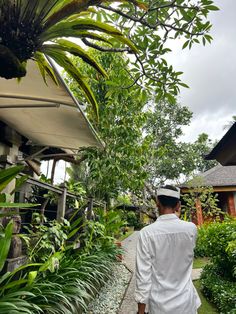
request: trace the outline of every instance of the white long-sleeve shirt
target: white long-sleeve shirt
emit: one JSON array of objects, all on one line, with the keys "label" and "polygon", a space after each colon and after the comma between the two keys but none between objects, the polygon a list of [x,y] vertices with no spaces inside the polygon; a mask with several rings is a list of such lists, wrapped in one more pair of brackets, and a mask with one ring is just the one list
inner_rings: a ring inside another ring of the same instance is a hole
[{"label": "white long-sleeve shirt", "polygon": [[193,223],[182,221],[174,214],[166,214],[159,217],[156,222],[144,228],[140,232],[137,246],[136,265],[136,281],[135,300],[139,303],[149,304],[149,314],[195,314],[201,302],[191,280],[192,264],[193,260],[195,243],[197,234],[197,228]]}]

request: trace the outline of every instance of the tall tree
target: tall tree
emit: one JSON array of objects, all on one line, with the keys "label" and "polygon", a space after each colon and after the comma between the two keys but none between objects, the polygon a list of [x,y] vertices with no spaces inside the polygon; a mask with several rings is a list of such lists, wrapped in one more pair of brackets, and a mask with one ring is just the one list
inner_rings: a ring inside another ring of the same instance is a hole
[{"label": "tall tree", "polygon": [[171,180],[173,182],[180,183],[187,178],[191,178],[200,172],[206,171],[217,164],[211,161],[205,161],[204,156],[210,151],[214,144],[205,133],[200,134],[195,142],[191,143],[183,142],[181,139],[183,132],[182,128],[190,123],[192,115],[188,108],[179,104],[171,104],[167,102],[162,103],[149,113],[147,121],[146,132],[152,135],[152,156],[151,154],[146,166],[146,170],[148,174],[148,178],[145,185],[148,193],[154,200],[156,197],[156,191],[159,186]]},{"label": "tall tree", "polygon": [[[139,87],[133,86],[128,89],[122,89],[121,87],[124,82],[129,83],[131,82],[128,72],[128,61],[119,54],[102,53],[89,51],[91,55],[95,56],[106,70],[108,75],[108,80],[96,76],[95,71],[89,67],[81,64],[80,59],[74,59],[76,66],[83,68],[83,72],[90,78],[89,82],[95,92],[99,107],[99,120],[94,120],[94,113],[87,106],[87,114],[93,119],[95,127],[99,133],[105,145],[104,149],[89,148],[81,153],[86,157],[86,163],[78,167],[74,166],[74,173],[73,177],[76,178],[76,172],[80,173],[80,178],[84,183],[88,193],[99,198],[105,199],[109,199],[122,191],[131,190],[140,190],[142,187],[146,178],[146,173],[144,166],[150,152],[150,136],[144,134],[143,129],[146,122],[147,114],[145,110],[148,99],[145,91]],[[67,77],[70,87],[80,100],[83,96],[78,89],[74,81]]]}]

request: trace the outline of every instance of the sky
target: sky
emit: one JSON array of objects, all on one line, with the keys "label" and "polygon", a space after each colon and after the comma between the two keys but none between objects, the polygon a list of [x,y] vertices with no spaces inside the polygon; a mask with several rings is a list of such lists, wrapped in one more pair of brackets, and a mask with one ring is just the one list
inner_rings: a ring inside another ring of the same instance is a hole
[{"label": "sky", "polygon": [[236,50],[236,22],[235,18],[236,6],[236,0],[215,0],[215,4],[220,8],[220,11],[215,11],[211,13],[210,20],[213,25],[211,32],[214,39],[212,43],[204,47],[203,45],[195,45],[191,50],[187,49],[182,50],[182,42],[175,41],[171,48],[173,52],[168,57],[169,62],[172,63],[175,69],[184,72],[182,79],[190,88],[188,89],[182,89],[179,98],[180,103],[189,107],[193,113],[193,117],[191,125],[184,128],[185,135],[182,139],[186,141],[195,141],[199,133],[206,132],[212,140],[218,140],[223,136],[226,131],[224,127],[232,118],[232,116],[236,114],[235,110],[236,100],[236,62],[235,58]]}]

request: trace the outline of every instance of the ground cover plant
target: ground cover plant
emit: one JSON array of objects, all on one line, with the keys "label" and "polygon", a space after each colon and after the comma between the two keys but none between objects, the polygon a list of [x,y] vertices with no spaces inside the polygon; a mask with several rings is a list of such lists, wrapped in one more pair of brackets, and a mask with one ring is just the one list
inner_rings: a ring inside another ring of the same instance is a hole
[{"label": "ground cover plant", "polygon": [[193,282],[196,289],[198,293],[202,303],[199,309],[198,310],[198,314],[215,314],[219,313],[216,307],[206,299],[202,292],[201,287],[201,285],[200,280],[196,280]]},{"label": "ground cover plant", "polygon": [[213,264],[214,265],[209,265],[205,266],[203,272],[201,276],[201,282],[202,290],[205,296],[215,304],[221,313],[234,314],[236,311],[236,281],[225,278],[219,268]]},{"label": "ground cover plant", "polygon": [[[32,263],[21,267],[12,273],[8,273],[2,276],[0,282],[0,312],[4,314],[7,313],[51,313],[59,314],[70,313],[83,313],[86,309],[89,301],[93,298],[100,288],[107,280],[112,273],[112,269],[120,250],[114,242],[114,238],[108,235],[102,236],[103,229],[102,227],[95,237],[87,237],[90,233],[91,229],[87,228],[87,234],[82,235],[86,238],[84,248],[79,250],[74,250],[71,245],[53,254],[43,263]],[[43,252],[48,258],[48,251],[44,249],[34,256],[34,260],[40,259],[41,261],[46,259],[42,256]],[[94,224],[94,229],[96,229],[96,222],[89,222],[89,225]],[[9,226],[6,230],[9,234]],[[10,235],[8,237],[10,242]]]}]

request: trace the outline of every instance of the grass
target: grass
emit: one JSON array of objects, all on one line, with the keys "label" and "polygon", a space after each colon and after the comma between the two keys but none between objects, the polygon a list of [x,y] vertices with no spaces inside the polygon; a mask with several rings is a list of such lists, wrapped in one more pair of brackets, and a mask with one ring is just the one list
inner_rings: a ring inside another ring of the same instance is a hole
[{"label": "grass", "polygon": [[200,280],[197,280],[193,282],[196,289],[199,295],[202,304],[198,310],[198,314],[217,314],[219,313],[215,306],[207,300],[203,294],[202,293],[200,288],[201,284],[200,285]]},{"label": "grass", "polygon": [[[198,314],[217,314],[219,313],[215,306],[207,300],[201,291],[200,286],[201,288],[201,285],[200,280],[197,280],[193,281],[195,287],[198,293],[201,300],[202,305],[201,306],[198,310]],[[209,263],[209,258],[205,257],[200,257],[202,258],[195,258],[193,263],[193,267],[194,269],[198,268],[202,268],[207,264]]]},{"label": "grass", "polygon": [[202,268],[207,264],[209,263],[209,258],[205,257],[200,257],[202,258],[195,258],[193,262],[193,267],[194,269],[198,268]]}]

